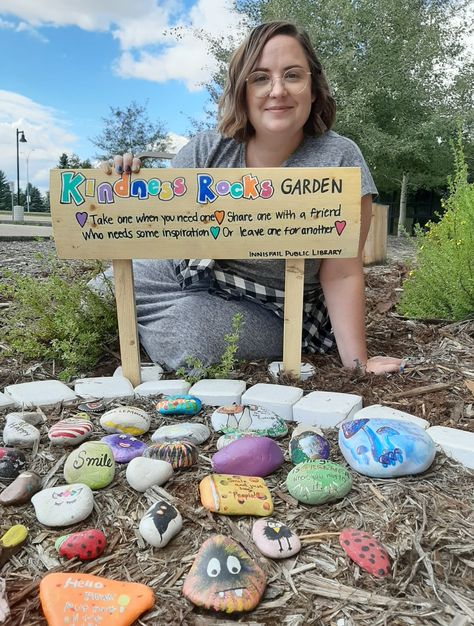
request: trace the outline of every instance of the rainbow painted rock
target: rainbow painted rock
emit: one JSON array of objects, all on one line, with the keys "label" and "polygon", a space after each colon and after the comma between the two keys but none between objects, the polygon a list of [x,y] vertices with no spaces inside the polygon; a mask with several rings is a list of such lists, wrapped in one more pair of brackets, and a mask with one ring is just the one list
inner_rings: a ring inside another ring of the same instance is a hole
[{"label": "rainbow painted rock", "polygon": [[252,537],[256,545],[262,554],[270,558],[279,559],[290,557],[298,553],[301,549],[301,542],[295,533],[286,524],[274,519],[265,518],[256,521],[253,525],[252,530]]},{"label": "rainbow painted rock", "polygon": [[119,406],[108,411],[103,414],[100,419],[100,424],[105,431],[109,433],[118,433],[136,436],[146,433],[150,428],[151,419],[146,411],[137,407],[125,406]]},{"label": "rainbow painted rock", "polygon": [[157,403],[155,407],[158,413],[165,415],[195,415],[201,410],[202,404],[198,397],[190,395],[172,395],[174,396],[169,396]]},{"label": "rainbow painted rock", "polygon": [[114,459],[117,463],[128,463],[133,459],[142,455],[147,448],[146,444],[135,437],[130,435],[115,433],[104,437],[100,440],[109,446],[112,452]]},{"label": "rainbow painted rock", "polygon": [[213,474],[205,477],[199,484],[200,497],[203,505],[208,510],[228,515],[244,515],[267,516],[271,515],[273,511],[273,504],[270,492],[263,478],[237,475]]},{"label": "rainbow painted rock", "polygon": [[106,443],[94,441],[92,442],[86,442],[70,453],[64,465],[64,475],[66,482],[71,483],[78,482],[86,484],[92,489],[100,489],[105,487],[111,483],[114,478],[115,472],[115,461],[113,457],[112,451]]},{"label": "rainbow painted rock", "polygon": [[10,448],[0,447],[0,480],[5,481],[12,481],[25,469],[26,463],[26,459],[23,452],[15,448]]},{"label": "rainbow painted rock", "polygon": [[144,451],[143,456],[146,457],[166,461],[172,465],[173,469],[182,469],[193,466],[197,461],[199,456],[198,448],[194,444],[189,441],[172,441],[174,442],[159,443],[153,444]]},{"label": "rainbow painted rock", "polygon": [[380,542],[368,533],[352,528],[346,528],[340,533],[339,538],[340,545],[349,557],[358,565],[363,569],[374,576],[380,578],[387,576],[390,570],[390,560],[387,552]]},{"label": "rainbow painted rock", "polygon": [[389,478],[415,474],[425,471],[431,464],[435,456],[436,450],[435,444],[426,431],[414,423],[388,419],[371,419],[366,418],[343,422],[339,431],[339,445],[342,453],[348,464],[355,470],[364,475],[377,478]]},{"label": "rainbow painted rock", "polygon": [[93,425],[89,417],[86,413],[78,413],[76,416],[64,419],[51,426],[48,432],[48,437],[52,445],[73,446],[79,444],[89,437],[93,430]]},{"label": "rainbow painted rock", "polygon": [[273,440],[267,437],[248,437],[246,438],[241,438],[231,443],[220,450],[212,456],[212,467],[214,472],[222,474],[229,474],[264,477],[270,474],[280,467],[284,461],[283,453],[277,443]]},{"label": "rainbow painted rock", "polygon": [[55,542],[55,547],[60,556],[70,559],[76,557],[84,561],[95,559],[104,552],[106,545],[106,537],[100,530],[94,529],[88,529],[86,530],[70,534],[59,537]]},{"label": "rainbow painted rock", "polygon": [[298,500],[306,504],[321,504],[341,499],[349,492],[352,486],[352,479],[348,471],[342,466],[327,460],[317,460],[304,462],[297,465],[290,471],[287,477],[286,482],[289,493]]},{"label": "rainbow painted rock", "polygon": [[292,463],[297,464],[306,461],[322,459],[328,459],[330,452],[329,443],[325,437],[314,429],[310,427],[298,427],[293,431],[289,446],[289,450]]},{"label": "rainbow painted rock", "polygon": [[220,612],[233,613],[252,610],[257,606],[264,592],[266,584],[266,577],[263,571],[233,539],[220,535],[214,535],[205,541],[201,547],[191,568],[184,582],[182,590],[183,595],[195,605]]},{"label": "rainbow painted rock", "polygon": [[47,574],[40,582],[40,599],[43,611],[49,626],[62,626],[69,624],[76,626],[88,626],[98,624],[104,626],[131,626],[141,614],[153,607],[154,603],[154,594],[151,588],[143,584],[119,581],[77,572]]},{"label": "rainbow painted rock", "polygon": [[211,417],[211,422],[215,431],[222,432],[226,434],[238,431],[251,431],[258,435],[276,438],[281,437],[287,434],[288,428],[285,420],[280,417],[275,413],[267,408],[255,405],[233,405],[229,406],[222,406],[215,410]]}]

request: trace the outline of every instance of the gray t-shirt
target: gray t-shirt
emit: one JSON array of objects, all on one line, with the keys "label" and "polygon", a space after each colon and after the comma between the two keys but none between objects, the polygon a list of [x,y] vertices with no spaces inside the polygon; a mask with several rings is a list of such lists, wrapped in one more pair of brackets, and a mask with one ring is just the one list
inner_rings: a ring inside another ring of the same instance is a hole
[{"label": "gray t-shirt", "polygon": [[[361,167],[361,196],[378,193],[367,165],[358,147],[353,141],[330,130],[319,137],[306,136],[296,150],[281,166],[286,167]],[[245,168],[245,145],[230,138],[224,138],[215,131],[208,131],[195,136],[180,151],[173,160],[172,167],[179,168]],[[278,289],[284,289],[284,278],[285,264],[284,260],[248,260],[218,260],[218,265],[222,268],[246,279]],[[305,291],[310,291],[319,285],[318,275],[320,263],[320,259],[310,259],[305,262]]]}]

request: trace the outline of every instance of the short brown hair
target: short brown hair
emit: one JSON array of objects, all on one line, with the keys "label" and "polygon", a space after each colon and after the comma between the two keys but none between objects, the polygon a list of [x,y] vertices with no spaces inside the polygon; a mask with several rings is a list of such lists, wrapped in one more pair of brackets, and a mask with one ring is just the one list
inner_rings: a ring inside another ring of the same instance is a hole
[{"label": "short brown hair", "polygon": [[255,132],[248,118],[246,107],[246,80],[258,61],[267,42],[277,35],[287,35],[295,38],[302,47],[308,62],[311,73],[311,89],[315,99],[312,105],[310,114],[303,129],[304,133],[308,135],[320,135],[332,126],[335,119],[336,107],[334,99],[330,93],[329,86],[320,62],[317,57],[308,35],[305,31],[291,22],[277,21],[271,21],[260,25],[254,28],[232,56],[229,65],[226,84],[223,92],[219,100],[218,113],[218,130],[224,137],[231,137],[240,142],[248,140]]}]

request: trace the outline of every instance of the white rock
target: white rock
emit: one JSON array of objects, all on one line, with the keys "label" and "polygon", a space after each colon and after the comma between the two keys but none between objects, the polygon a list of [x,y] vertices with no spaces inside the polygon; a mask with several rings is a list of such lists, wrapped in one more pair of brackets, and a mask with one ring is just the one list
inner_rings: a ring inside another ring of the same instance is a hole
[{"label": "white rock", "polygon": [[140,492],[144,492],[150,487],[157,485],[159,486],[165,483],[173,474],[173,468],[171,464],[162,460],[145,457],[136,457],[128,463],[126,471],[126,479],[132,488]]},{"label": "white rock", "polygon": [[467,467],[474,470],[474,433],[458,429],[440,426],[432,426],[425,431],[434,441],[437,447],[443,451],[446,455]]},{"label": "white rock", "polygon": [[105,431],[109,433],[122,433],[134,436],[140,435],[146,433],[150,429],[151,419],[147,412],[141,408],[125,406],[119,406],[108,411],[103,414],[100,419],[100,424]]},{"label": "white rock", "polygon": [[21,448],[32,448],[39,442],[40,436],[40,431],[34,426],[13,414],[10,414],[6,419],[6,424],[3,431],[3,440],[5,445]]},{"label": "white rock", "polygon": [[89,400],[96,399],[133,398],[135,396],[133,387],[129,380],[122,376],[114,376],[110,377],[97,377],[78,379],[75,383],[75,393],[82,398]]},{"label": "white rock", "polygon": [[[141,382],[143,383],[152,381],[156,381],[162,378],[164,371],[162,367],[157,364],[142,364],[140,368]],[[114,371],[113,376],[123,376],[123,369],[121,365]]]},{"label": "white rock", "polygon": [[206,441],[211,435],[210,429],[204,424],[197,422],[184,422],[182,423],[162,426],[155,431],[151,438],[154,443],[173,441],[187,440],[198,445]]},{"label": "white rock", "polygon": [[301,424],[323,428],[331,428],[338,427],[343,421],[353,419],[354,413],[362,408],[362,397],[358,395],[334,392],[316,391],[310,393],[299,400],[293,407],[293,416],[295,421]]},{"label": "white rock", "polygon": [[258,383],[247,390],[242,396],[242,404],[253,404],[267,408],[274,412],[279,416],[288,421],[294,420],[293,413],[293,405],[299,401],[303,394],[303,390],[297,387],[273,384]]},{"label": "white rock", "polygon": [[163,500],[157,500],[147,511],[140,522],[139,527],[139,531],[143,538],[150,544],[155,547],[163,547],[182,529],[182,518],[179,512],[175,507]]},{"label": "white rock", "polygon": [[[300,371],[300,380],[305,381],[316,373],[316,369],[311,363],[303,362],[302,361]],[[269,364],[268,369],[269,374],[278,382],[278,375],[284,371],[284,365],[283,361],[275,361]]]},{"label": "white rock", "polygon": [[6,395],[12,399],[16,405],[25,409],[38,407],[55,405],[61,402],[66,403],[70,403],[78,399],[76,395],[67,385],[59,381],[51,380],[46,381],[38,381],[23,383],[7,386],[4,390]]},{"label": "white rock", "polygon": [[33,496],[31,501],[35,509],[35,513],[39,522],[47,526],[56,527],[66,526],[75,524],[87,518],[93,510],[94,499],[92,490],[86,485],[82,483],[75,483],[73,484],[60,485],[50,488],[44,489]]},{"label": "white rock", "polygon": [[44,415],[38,412],[31,412],[21,411],[19,412],[13,412],[6,415],[6,422],[10,419],[20,419],[34,426],[38,426],[46,422]]},{"label": "white rock", "polygon": [[137,396],[145,397],[163,395],[187,395],[191,385],[187,381],[179,379],[180,380],[164,380],[143,382],[134,389]]},{"label": "white rock", "polygon": [[8,408],[11,407],[15,406],[15,402],[12,398],[1,392],[0,393],[0,409]]},{"label": "white rock", "polygon": [[378,404],[368,406],[356,411],[355,414],[350,418],[355,420],[357,419],[370,418],[391,419],[401,421],[414,423],[426,430],[430,425],[428,421],[421,418],[399,410],[394,408]]},{"label": "white rock", "polygon": [[214,406],[231,405],[235,403],[238,404],[241,402],[241,398],[246,388],[246,383],[240,380],[226,379],[202,379],[192,386],[189,393],[199,398],[203,404]]}]

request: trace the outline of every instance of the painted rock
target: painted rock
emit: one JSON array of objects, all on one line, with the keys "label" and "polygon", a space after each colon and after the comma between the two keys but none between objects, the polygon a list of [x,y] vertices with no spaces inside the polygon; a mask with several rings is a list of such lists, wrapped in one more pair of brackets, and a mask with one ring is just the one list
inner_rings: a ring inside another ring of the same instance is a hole
[{"label": "painted rock", "polygon": [[252,530],[252,537],[255,543],[262,554],[270,558],[277,559],[286,558],[296,554],[301,550],[301,543],[297,535],[286,525],[274,519],[267,518],[256,521],[253,525]]},{"label": "painted rock", "polygon": [[51,426],[48,432],[48,437],[52,445],[73,446],[79,444],[89,437],[93,430],[93,425],[87,413],[78,413],[76,416],[64,419]]},{"label": "painted rock", "polygon": [[158,459],[166,461],[172,465],[173,469],[182,469],[193,466],[197,461],[199,456],[198,448],[191,441],[173,441],[164,443],[157,443],[150,446],[144,451],[143,456],[153,459]]},{"label": "painted rock", "polygon": [[306,461],[322,459],[328,459],[330,452],[329,444],[326,438],[314,428],[305,426],[297,428],[293,431],[289,446],[291,461],[296,464]]},{"label": "painted rock", "polygon": [[234,475],[220,474],[207,475],[200,483],[199,488],[202,505],[208,510],[228,515],[245,515],[268,516],[273,513],[273,504],[271,494],[263,478]]},{"label": "painted rock", "polygon": [[104,413],[100,419],[100,424],[105,431],[109,433],[121,433],[129,435],[136,436],[146,433],[150,428],[151,421],[150,417],[146,411],[139,408],[127,406],[119,406]]},{"label": "painted rock", "polygon": [[38,412],[32,411],[21,411],[17,412],[13,412],[6,415],[5,421],[7,422],[11,419],[16,418],[24,421],[31,425],[36,426],[43,424],[45,422],[45,418],[43,414]]},{"label": "painted rock", "polygon": [[94,414],[98,414],[102,413],[110,408],[111,401],[98,400],[96,401],[85,402],[78,405],[77,409],[82,412],[90,413]]},{"label": "painted rock", "polygon": [[8,529],[0,538],[0,569],[9,560],[12,555],[19,551],[27,539],[29,531],[23,524],[15,524]]},{"label": "painted rock", "polygon": [[84,443],[70,453],[64,465],[64,476],[67,483],[81,482],[87,485],[92,489],[99,489],[105,487],[111,483],[114,478],[115,470],[115,463],[111,449],[106,443],[94,441]]},{"label": "painted rock", "polygon": [[3,440],[6,446],[15,446],[19,448],[32,448],[39,443],[40,435],[40,431],[34,426],[20,418],[11,414],[5,419],[7,420],[3,431]]},{"label": "painted rock", "polygon": [[289,493],[299,501],[308,504],[320,504],[337,500],[343,498],[350,490],[352,486],[352,479],[349,473],[343,466],[327,460],[310,461],[303,462],[295,466],[289,473],[286,480],[286,483]]},{"label": "painted rock", "polygon": [[271,410],[255,405],[234,405],[220,407],[214,411],[211,417],[211,423],[215,431],[226,433],[238,431],[250,431],[262,436],[272,437],[276,438],[284,436],[288,430],[286,422]]},{"label": "painted rock", "polygon": [[342,548],[352,560],[364,570],[376,577],[381,578],[387,576],[390,570],[390,562],[388,554],[384,547],[374,537],[363,531],[351,528],[346,528],[339,534],[339,541]]},{"label": "painted rock", "polygon": [[111,449],[114,459],[118,463],[128,463],[133,459],[143,454],[147,447],[145,443],[130,435],[116,433],[104,437],[100,440],[107,444]]},{"label": "painted rock", "polygon": [[100,530],[94,529],[89,529],[70,534],[59,537],[55,542],[55,547],[60,556],[70,559],[76,557],[83,561],[91,560],[96,558],[104,552],[106,545],[106,537]]},{"label": "painted rock", "polygon": [[239,475],[264,477],[272,473],[282,465],[284,461],[283,453],[277,443],[268,437],[248,437],[241,438],[231,443],[212,456],[212,467],[214,472],[222,474],[234,474]]},{"label": "painted rock", "polygon": [[256,438],[261,436],[251,431],[242,431],[240,432],[236,431],[231,433],[225,434],[219,437],[216,442],[216,446],[217,450],[220,450],[231,443],[243,437],[252,437]]},{"label": "painted rock", "polygon": [[421,427],[412,423],[386,419],[369,419],[365,418],[342,423],[339,433],[339,446],[348,464],[355,470],[361,474],[376,478],[395,477],[419,473],[425,471],[431,464],[434,458],[436,450],[433,440]]},{"label": "painted rock", "polygon": [[153,607],[154,603],[154,592],[144,584],[119,581],[77,572],[47,574],[41,581],[39,590],[42,608],[49,626],[63,626],[67,624],[85,626],[100,624],[104,626],[129,626],[134,623],[141,614]]},{"label": "painted rock", "polygon": [[220,535],[213,535],[203,543],[185,580],[182,590],[183,595],[195,605],[221,612],[232,613],[252,610],[257,606],[264,592],[266,584],[266,577],[263,571],[233,539]]},{"label": "painted rock", "polygon": [[13,480],[25,469],[26,463],[26,459],[24,453],[15,448],[10,448],[0,447],[0,481],[9,481]]},{"label": "painted rock", "polygon": [[173,506],[165,501],[160,499],[153,504],[146,512],[140,522],[139,527],[139,531],[142,537],[151,545],[155,547],[165,547],[169,542],[182,528],[182,518],[178,510]]},{"label": "painted rock", "polygon": [[10,505],[24,504],[30,500],[32,496],[40,490],[42,486],[42,479],[37,473],[30,471],[25,471],[18,475],[16,479],[0,493],[0,504],[5,506]]},{"label": "painted rock", "polygon": [[173,474],[173,467],[169,462],[162,460],[144,457],[137,457],[128,464],[126,471],[126,479],[132,488],[140,492],[144,492],[151,486],[164,484]]},{"label": "painted rock", "polygon": [[50,488],[44,489],[33,496],[31,501],[35,509],[35,513],[39,522],[47,526],[56,527],[66,526],[75,524],[87,518],[93,510],[94,499],[92,491],[86,484],[78,483],[74,484],[61,485]]},{"label": "painted rock", "polygon": [[195,415],[201,410],[202,404],[198,397],[190,395],[173,395],[166,398],[157,403],[155,409],[156,407],[157,412],[163,415]]},{"label": "painted rock", "polygon": [[211,433],[208,427],[204,424],[198,422],[185,423],[162,426],[155,431],[151,437],[152,441],[156,443],[187,440],[197,445],[198,445],[204,442],[210,437]]}]

